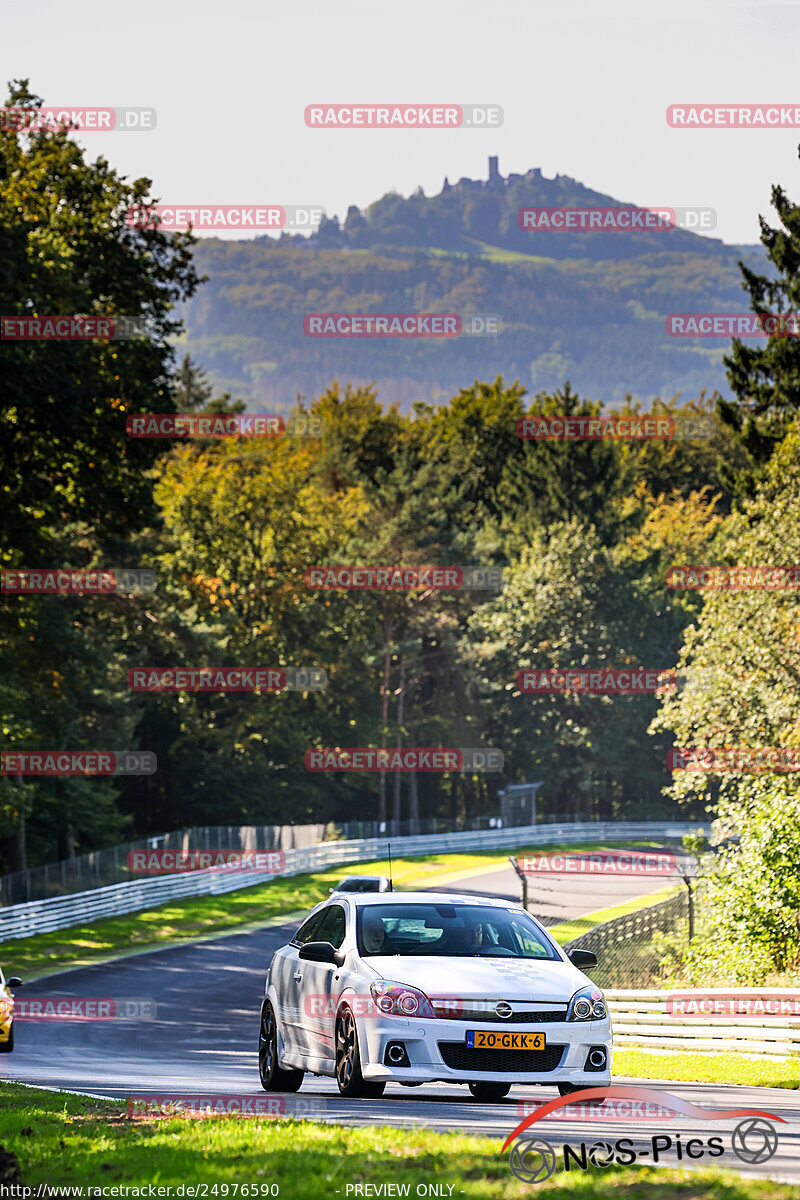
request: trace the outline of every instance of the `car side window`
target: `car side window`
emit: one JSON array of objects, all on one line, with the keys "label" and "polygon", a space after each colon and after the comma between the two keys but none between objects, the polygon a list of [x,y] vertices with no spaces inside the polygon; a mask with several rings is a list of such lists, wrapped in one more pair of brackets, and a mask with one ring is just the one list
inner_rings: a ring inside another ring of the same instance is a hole
[{"label": "car side window", "polygon": [[310,917],[300,928],[292,940],[293,944],[298,945],[302,945],[313,940],[318,940],[315,935],[320,924],[323,918],[326,914],[327,910],[321,910]]},{"label": "car side window", "polygon": [[315,940],[328,942],[338,949],[344,940],[346,931],[346,919],[344,909],[339,905],[332,905],[325,911],[323,920],[319,928],[316,932]]},{"label": "car side window", "polygon": [[535,937],[532,931],[520,922],[512,919],[510,925],[522,951],[522,957],[538,957],[549,958],[550,954],[546,945]]}]

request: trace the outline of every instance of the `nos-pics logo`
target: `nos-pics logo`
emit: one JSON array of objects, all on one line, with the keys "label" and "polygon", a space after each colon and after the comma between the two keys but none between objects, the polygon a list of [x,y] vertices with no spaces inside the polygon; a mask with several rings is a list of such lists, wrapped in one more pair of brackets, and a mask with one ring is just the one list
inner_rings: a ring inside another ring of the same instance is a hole
[{"label": "nos-pics logo", "polygon": [[589,1100],[620,1099],[655,1101],[663,1107],[700,1121],[740,1119],[731,1134],[731,1149],[740,1161],[750,1164],[761,1164],[772,1158],[777,1151],[778,1137],[773,1121],[783,1123],[785,1119],[766,1111],[750,1109],[710,1110],[654,1089],[624,1086],[585,1089],[542,1105],[527,1117],[509,1136],[503,1146],[504,1152],[513,1141],[508,1164],[516,1179],[529,1184],[542,1183],[554,1173],[563,1155],[563,1170],[602,1168],[614,1165],[631,1165],[642,1159],[657,1163],[670,1154],[680,1160],[686,1159],[718,1158],[726,1152],[722,1136],[694,1137],[683,1140],[681,1135],[654,1134],[643,1147],[637,1150],[633,1139],[627,1137],[590,1143],[580,1142],[577,1147],[564,1143],[558,1150],[546,1139],[533,1135],[519,1136],[533,1125],[558,1109]]}]

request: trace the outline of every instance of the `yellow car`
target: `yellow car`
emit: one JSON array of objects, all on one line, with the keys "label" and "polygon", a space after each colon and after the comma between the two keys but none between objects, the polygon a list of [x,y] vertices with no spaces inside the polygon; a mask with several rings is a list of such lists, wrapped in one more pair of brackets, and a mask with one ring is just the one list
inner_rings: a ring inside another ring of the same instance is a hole
[{"label": "yellow car", "polygon": [[22,986],[22,980],[15,976],[6,981],[0,968],[0,1053],[7,1053],[12,1051],[14,1047],[14,1037],[13,1018],[14,1000],[10,989]]}]

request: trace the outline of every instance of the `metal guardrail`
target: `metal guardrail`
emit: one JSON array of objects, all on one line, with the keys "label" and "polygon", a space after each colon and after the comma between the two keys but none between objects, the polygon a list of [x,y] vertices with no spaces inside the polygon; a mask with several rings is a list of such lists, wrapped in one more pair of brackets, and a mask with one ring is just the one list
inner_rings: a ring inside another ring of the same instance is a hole
[{"label": "metal guardrail", "polygon": [[[200,850],[284,851],[312,846],[327,840],[354,840],[383,836],[388,837],[417,836],[500,827],[499,817],[475,816],[458,822],[442,818],[424,818],[399,822],[353,821],[295,825],[200,826],[170,831],[25,869],[0,875],[0,908],[99,888],[129,881],[135,878],[128,864],[130,852],[155,848],[181,851]],[[506,821],[504,825],[526,824],[527,818],[516,822]],[[551,820],[557,822],[565,818],[557,813]]]},{"label": "metal guardrail", "polygon": [[[0,908],[0,943],[84,924],[90,925],[101,919],[154,908],[169,901],[194,896],[220,894],[253,886],[277,877],[273,874],[226,867],[131,881],[83,892]],[[700,823],[651,822],[586,822],[458,832],[448,834],[392,838],[392,854],[398,857],[499,848],[596,841],[627,841],[678,838],[702,828]],[[313,846],[285,851],[285,866],[279,876],[291,876],[332,866],[353,864],[383,858],[386,854],[386,837],[346,841],[323,842]]]},{"label": "metal guardrail", "polygon": [[[800,1055],[800,989],[722,987],[705,989],[609,989],[604,992],[611,1015],[615,1046],[620,1047],[632,1046],[647,1049],[705,1052],[737,1052],[761,1056],[793,1057]],[[705,1008],[720,1008],[722,1012],[704,1013],[691,1010]],[[744,1005],[748,1001],[751,1015],[744,1015],[739,1011]]]}]

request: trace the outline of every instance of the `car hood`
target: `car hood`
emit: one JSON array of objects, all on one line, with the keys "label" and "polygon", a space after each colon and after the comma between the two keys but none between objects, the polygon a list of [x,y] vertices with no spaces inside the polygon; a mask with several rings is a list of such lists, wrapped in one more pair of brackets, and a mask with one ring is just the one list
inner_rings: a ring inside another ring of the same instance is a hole
[{"label": "car hood", "polygon": [[580,988],[592,983],[585,975],[571,964],[562,961],[467,957],[399,956],[371,956],[361,961],[381,978],[417,988],[429,996],[456,996],[466,999],[484,999],[493,998],[522,1001],[567,1002]]}]

